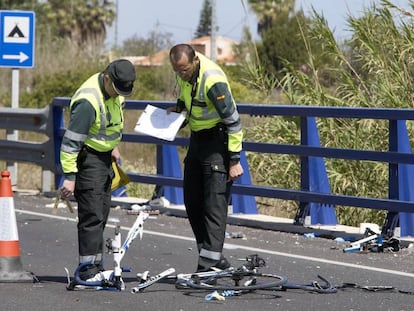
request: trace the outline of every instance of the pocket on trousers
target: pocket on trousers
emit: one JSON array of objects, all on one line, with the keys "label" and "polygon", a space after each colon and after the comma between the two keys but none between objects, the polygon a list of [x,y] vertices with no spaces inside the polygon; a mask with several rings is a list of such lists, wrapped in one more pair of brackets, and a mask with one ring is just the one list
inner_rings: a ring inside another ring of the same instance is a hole
[{"label": "pocket on trousers", "polygon": [[216,164],[212,163],[204,167],[205,171],[204,173],[205,175],[211,177],[207,179],[210,184],[209,185],[210,189],[211,189],[217,193],[222,193],[226,192],[227,178],[227,172],[226,167],[222,164]]},{"label": "pocket on trousers", "polygon": [[217,164],[211,163],[210,166],[210,168],[213,173],[217,173],[227,175],[227,172],[225,167],[224,164]]},{"label": "pocket on trousers", "polygon": [[91,181],[78,181],[76,184],[76,186],[77,190],[82,191],[91,191],[95,189],[95,182]]}]

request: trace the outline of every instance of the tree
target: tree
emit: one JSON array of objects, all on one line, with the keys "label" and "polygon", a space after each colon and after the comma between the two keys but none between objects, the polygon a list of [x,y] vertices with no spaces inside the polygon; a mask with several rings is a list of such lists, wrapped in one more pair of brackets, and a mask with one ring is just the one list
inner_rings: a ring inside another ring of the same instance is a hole
[{"label": "tree", "polygon": [[19,0],[0,0],[0,9],[5,10],[16,10],[14,9],[24,10],[33,9],[33,2],[37,3],[35,2],[37,1]]},{"label": "tree", "polygon": [[288,15],[294,11],[295,5],[295,0],[249,0],[249,3],[252,9],[256,14],[258,18],[258,25],[257,29],[259,34],[261,34],[265,31],[269,29],[278,19],[278,17]]},{"label": "tree", "polygon": [[0,8],[24,10],[34,10],[36,14],[37,26],[37,31],[40,36],[48,39],[53,38],[61,38],[68,39],[76,45],[82,45],[86,43],[92,42],[99,47],[103,46],[106,35],[106,29],[111,26],[115,18],[115,7],[113,2],[109,0],[72,0],[68,1],[54,0],[11,0],[13,1],[0,0]]},{"label": "tree", "polygon": [[287,60],[297,68],[302,64],[306,63],[307,59],[307,54],[301,32],[307,34],[307,20],[302,11],[290,17],[287,13],[279,14],[277,21],[268,26],[266,30],[262,32],[262,42],[259,46],[259,57],[272,74],[277,74],[286,68],[285,63]]},{"label": "tree", "polygon": [[115,13],[114,2],[107,0],[73,0],[67,1],[53,0],[49,0],[45,2],[39,1],[38,12],[39,10],[38,20],[45,32],[57,37],[70,39],[74,43],[80,45],[90,42],[102,47],[106,36],[106,29],[111,26],[115,18]]},{"label": "tree", "polygon": [[146,38],[142,38],[135,35],[131,38],[124,40],[121,50],[126,55],[136,55],[141,56],[146,55],[150,55],[156,52],[166,49],[172,45],[171,39],[171,33],[165,32],[167,33],[163,33],[156,31],[151,31]]},{"label": "tree", "polygon": [[[308,66],[308,50],[312,50],[313,54],[320,56],[322,52],[322,48],[317,40],[306,41],[306,38],[309,34],[311,19],[306,17],[302,9],[295,12],[295,0],[249,0],[250,5],[258,17],[258,31],[262,40],[258,43],[257,48],[259,58],[260,66],[266,70],[265,74],[271,79],[272,76],[281,79],[289,70],[301,68],[305,71]],[[317,61],[331,62],[329,58],[317,57]],[[329,76],[325,79],[329,82],[330,78]]]},{"label": "tree", "polygon": [[209,36],[211,35],[212,13],[212,8],[211,1],[209,0],[204,0],[203,7],[200,14],[200,19],[199,24],[197,28],[197,30],[194,35],[194,38],[198,38],[204,36]]}]

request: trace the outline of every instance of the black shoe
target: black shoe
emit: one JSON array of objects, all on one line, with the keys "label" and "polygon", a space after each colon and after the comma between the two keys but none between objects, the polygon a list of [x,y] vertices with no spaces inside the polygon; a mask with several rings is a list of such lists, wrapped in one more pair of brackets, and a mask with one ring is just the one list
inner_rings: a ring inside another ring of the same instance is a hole
[{"label": "black shoe", "polygon": [[82,268],[79,272],[79,276],[81,280],[87,280],[93,277],[97,274],[98,274],[100,270],[99,269],[97,265],[93,264],[89,264]]},{"label": "black shoe", "polygon": [[203,272],[214,271],[219,270],[223,270],[227,269],[231,267],[231,265],[228,260],[224,257],[221,258],[221,259],[212,266],[209,267],[198,265],[196,272],[196,273]]},{"label": "black shoe", "polygon": [[213,267],[218,269],[223,270],[227,269],[231,267],[231,265],[228,260],[224,257],[220,259],[220,261],[216,263]]}]

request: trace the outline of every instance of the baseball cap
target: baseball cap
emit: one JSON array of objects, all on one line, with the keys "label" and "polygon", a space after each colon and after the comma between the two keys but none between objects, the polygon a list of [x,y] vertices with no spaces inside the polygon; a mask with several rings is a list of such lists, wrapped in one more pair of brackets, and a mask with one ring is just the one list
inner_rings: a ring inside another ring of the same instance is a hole
[{"label": "baseball cap", "polygon": [[114,61],[109,64],[105,71],[109,76],[112,82],[112,84],[118,95],[127,96],[131,95],[134,83],[136,77],[135,68],[131,62],[125,59],[120,59]]}]

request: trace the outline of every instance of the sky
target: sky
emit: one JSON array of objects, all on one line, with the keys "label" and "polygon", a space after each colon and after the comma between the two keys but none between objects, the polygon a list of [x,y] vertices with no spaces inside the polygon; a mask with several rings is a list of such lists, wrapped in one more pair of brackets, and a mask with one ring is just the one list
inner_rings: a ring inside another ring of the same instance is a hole
[{"label": "sky", "polygon": [[[117,25],[108,30],[107,44],[111,46],[115,44],[121,45],[124,40],[135,36],[139,38],[147,38],[149,33],[155,31],[172,34],[172,43],[175,44],[190,41],[197,29],[204,0],[152,0],[148,1],[138,0],[114,0],[118,13]],[[336,38],[343,39],[351,34],[347,30],[346,20],[348,16],[359,17],[366,8],[370,7],[375,3],[380,3],[380,0],[296,0],[296,6],[303,9],[306,15],[310,15],[313,7],[317,12],[325,17]],[[224,36],[239,42],[242,37],[242,30],[244,26],[248,26],[255,39],[259,37],[256,30],[257,21],[256,17],[249,9],[248,0],[216,0],[216,14],[218,29],[217,35]],[[408,9],[409,0],[391,0],[394,4]]]}]

